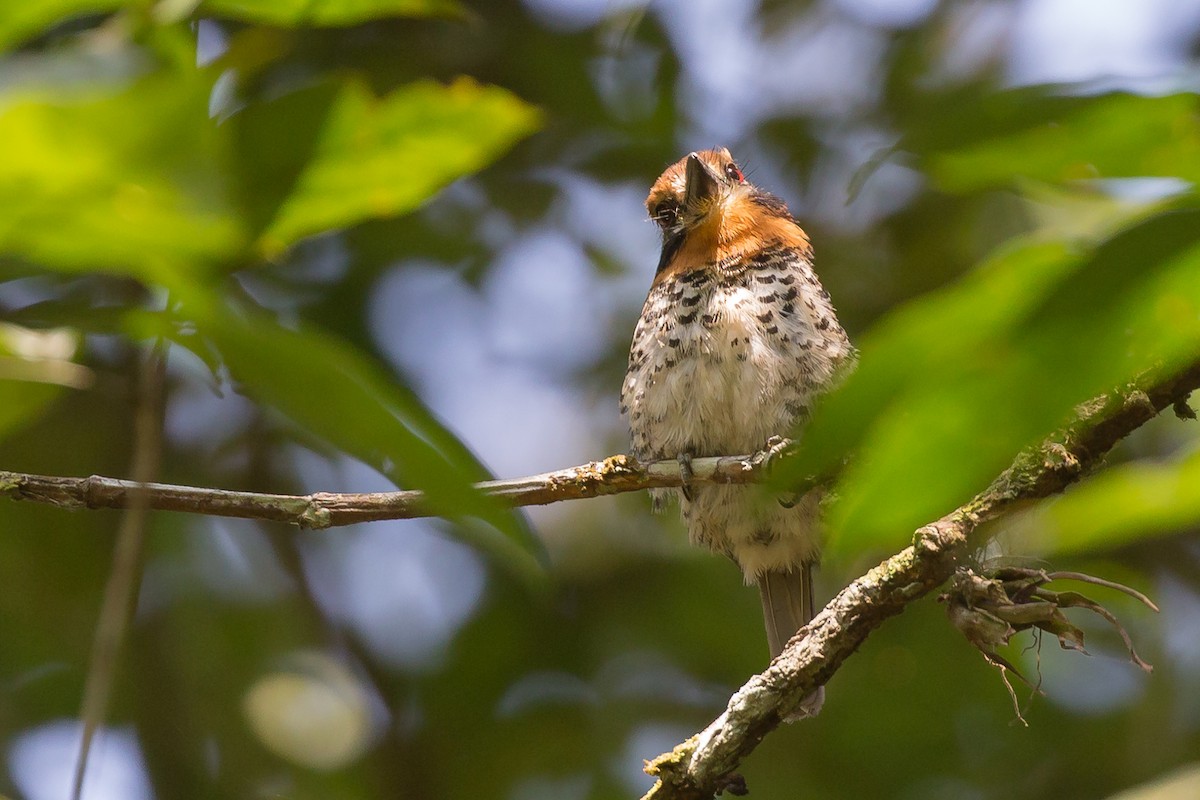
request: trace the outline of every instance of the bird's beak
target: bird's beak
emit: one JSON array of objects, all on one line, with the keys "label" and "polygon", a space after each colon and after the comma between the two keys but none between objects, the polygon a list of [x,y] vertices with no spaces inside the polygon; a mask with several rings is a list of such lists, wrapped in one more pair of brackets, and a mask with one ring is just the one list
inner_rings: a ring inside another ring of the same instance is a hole
[{"label": "bird's beak", "polygon": [[684,206],[693,208],[716,197],[719,191],[720,185],[719,175],[703,160],[694,152],[687,157],[685,169],[685,179]]}]

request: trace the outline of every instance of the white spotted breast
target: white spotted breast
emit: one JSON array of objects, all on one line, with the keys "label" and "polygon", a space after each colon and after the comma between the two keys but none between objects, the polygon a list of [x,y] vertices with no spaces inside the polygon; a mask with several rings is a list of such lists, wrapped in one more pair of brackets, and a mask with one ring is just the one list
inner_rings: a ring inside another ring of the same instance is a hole
[{"label": "white spotted breast", "polygon": [[622,396],[622,412],[628,415],[635,457],[644,458],[671,458],[685,452],[694,456],[738,454],[760,449],[771,435],[784,434],[805,417],[815,395],[831,386],[840,366],[854,354],[825,291],[804,255],[795,250],[777,250],[737,264],[716,264],[677,275],[652,287],[635,331]]}]

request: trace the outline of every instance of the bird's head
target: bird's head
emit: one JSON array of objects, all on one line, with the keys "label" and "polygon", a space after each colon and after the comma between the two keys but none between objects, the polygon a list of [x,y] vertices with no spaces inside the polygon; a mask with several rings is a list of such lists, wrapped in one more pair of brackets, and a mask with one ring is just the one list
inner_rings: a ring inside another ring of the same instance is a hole
[{"label": "bird's head", "polygon": [[656,281],[672,274],[746,256],[772,246],[798,247],[805,253],[809,247],[808,237],[796,222],[782,201],[750,184],[728,150],[723,148],[693,152],[669,167],[653,184],[645,205],[651,218],[662,229],[663,245]]}]

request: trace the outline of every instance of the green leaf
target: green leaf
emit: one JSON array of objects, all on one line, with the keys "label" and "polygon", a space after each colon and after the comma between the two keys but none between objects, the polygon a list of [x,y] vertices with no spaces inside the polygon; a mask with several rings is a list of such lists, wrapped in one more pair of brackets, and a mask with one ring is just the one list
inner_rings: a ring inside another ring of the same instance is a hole
[{"label": "green leaf", "polygon": [[[201,16],[213,16],[278,26],[349,26],[387,17],[463,16],[462,6],[454,0],[202,0],[196,13]],[[144,8],[155,4],[149,0],[11,0],[0,4],[0,51],[7,50],[65,20],[83,15],[113,12],[125,8]],[[184,12],[197,0],[183,0],[183,3],[160,2],[159,6],[172,6],[166,10],[168,16],[185,3]]]},{"label": "green leaf", "polygon": [[937,518],[968,499],[1006,466],[1020,448],[1038,440],[1068,420],[1075,405],[1156,365],[1165,368],[1200,351],[1200,209],[1183,209],[1152,216],[1109,239],[1090,253],[1075,253],[1062,246],[1031,244],[1010,249],[959,285],[901,309],[863,339],[862,366],[816,415],[803,434],[800,458],[788,468],[787,478],[826,471],[851,452],[855,457],[842,478],[829,517],[832,551],[899,543],[923,523]]},{"label": "green leaf", "polygon": [[1103,548],[1115,548],[1152,536],[1174,533],[1200,522],[1200,493],[1195,490],[1200,484],[1200,453],[1193,453],[1180,462],[1166,465],[1135,463],[1115,467],[1089,479],[1064,496],[1031,513],[1018,523],[1017,530],[1030,533],[1038,548],[1050,553],[1072,553]]},{"label": "green leaf", "polygon": [[62,387],[51,384],[43,384],[31,383],[27,380],[6,380],[3,375],[6,371],[4,363],[0,359],[0,441],[38,417],[62,392]]},{"label": "green leaf", "polygon": [[127,88],[95,87],[65,95],[30,91],[0,96],[0,241],[0,251],[61,271],[104,271],[167,286],[199,277],[207,267],[242,249],[246,238],[229,200],[226,142],[207,112],[209,82],[196,72],[164,70],[145,76]]},{"label": "green leaf", "polygon": [[[1054,182],[1099,178],[1170,177],[1196,182],[1200,178],[1200,99],[1194,93],[1149,97],[1119,93],[1085,98],[1029,98],[1025,91],[986,101],[1012,112],[1006,121],[973,108],[975,127],[960,129],[948,137],[944,132],[913,136],[905,145],[923,155],[926,169],[940,188],[956,193],[1009,185],[1020,178]],[[1010,108],[1010,101],[1027,100],[1024,109]],[[985,124],[995,117],[996,127]]]},{"label": "green leaf", "polygon": [[[540,544],[517,515],[476,491],[470,483],[488,477],[486,470],[454,435],[438,422],[420,400],[359,351],[329,335],[313,329],[289,330],[258,313],[233,313],[210,302],[202,295],[192,295],[184,307],[187,317],[194,320],[201,335],[215,346],[234,380],[254,399],[283,413],[301,428],[371,465],[402,487],[426,491],[432,511],[445,518],[465,522],[456,529],[495,558],[500,564],[535,586],[543,579]],[[178,340],[186,347],[199,346],[192,337]],[[470,524],[469,518],[481,519],[489,525]]]},{"label": "green leaf", "polygon": [[62,387],[50,384],[6,379],[7,368],[6,359],[0,357],[0,440],[38,416],[62,391]]},{"label": "green leaf", "polygon": [[797,457],[781,464],[775,473],[783,486],[809,475],[830,473],[848,455],[858,449],[871,432],[863,423],[885,414],[922,377],[936,374],[940,369],[968,363],[992,341],[1005,335],[1053,283],[1077,266],[1077,259],[1063,243],[1024,241],[1008,245],[957,284],[929,294],[893,311],[860,339],[861,362],[845,382],[821,407],[802,435],[803,446]]},{"label": "green leaf", "polygon": [[267,254],[276,254],[299,239],[324,230],[351,225],[367,219],[394,216],[413,210],[453,180],[482,169],[517,140],[534,131],[539,123],[539,112],[501,88],[481,86],[464,77],[447,86],[429,80],[413,83],[382,98],[375,98],[367,88],[353,83],[345,89],[330,111],[316,147],[314,158],[297,180],[295,191],[287,198],[259,244]]},{"label": "green leaf", "polygon": [[77,337],[65,330],[41,332],[6,323],[0,323],[0,438],[19,428],[42,413],[65,388],[83,388],[90,384],[92,377],[90,371],[70,360],[77,345]]},{"label": "green leaf", "polygon": [[240,195],[250,229],[258,235],[270,224],[284,201],[295,190],[297,182],[314,156],[320,136],[338,96],[338,84],[322,84],[286,94],[281,97],[251,104],[230,119],[237,157]]},{"label": "green leaf", "polygon": [[83,14],[109,12],[117,10],[126,4],[127,0],[37,0],[33,2],[13,1],[0,4],[0,51],[6,50],[29,38],[39,34],[59,21]]},{"label": "green leaf", "polygon": [[232,18],[244,21],[284,26],[306,25],[321,26],[349,26],[384,17],[411,17],[457,15],[461,14],[461,6],[452,0],[204,0],[199,7],[199,14]]}]

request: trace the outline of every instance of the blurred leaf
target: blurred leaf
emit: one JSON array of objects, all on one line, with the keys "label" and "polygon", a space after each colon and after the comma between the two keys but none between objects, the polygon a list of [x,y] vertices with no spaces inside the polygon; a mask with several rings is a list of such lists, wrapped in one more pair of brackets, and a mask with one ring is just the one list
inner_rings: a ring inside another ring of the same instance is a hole
[{"label": "blurred leaf", "polygon": [[251,104],[228,120],[234,132],[235,149],[240,162],[238,172],[242,201],[248,212],[248,228],[259,234],[269,224],[311,160],[336,99],[338,88],[337,84],[324,84],[283,95],[279,98]]},{"label": "blurred leaf", "polygon": [[[545,577],[538,562],[541,545],[517,515],[477,492],[470,483],[488,477],[486,470],[460,441],[435,419],[418,398],[351,346],[317,330],[288,330],[259,313],[231,313],[195,294],[185,308],[203,336],[215,345],[234,380],[257,400],[280,411],[307,432],[324,439],[375,468],[402,487],[426,491],[431,508],[440,516],[466,523],[456,528],[502,565],[534,586]],[[199,345],[191,336],[176,340],[185,347],[195,348]],[[492,527],[468,524],[468,518],[482,519]]]},{"label": "blurred leaf", "polygon": [[461,13],[461,6],[453,0],[203,0],[199,9],[200,14],[233,18],[244,21],[286,26],[296,25],[339,26],[353,25],[384,17],[449,15]]},{"label": "blurred leaf", "polygon": [[1144,538],[1174,533],[1200,522],[1200,494],[1195,490],[1200,484],[1200,453],[1193,453],[1181,462],[1170,464],[1131,463],[1112,468],[1087,480],[1064,496],[1031,513],[1017,523],[1018,529],[1032,534],[1037,547],[1051,553],[1067,553],[1120,547]]},{"label": "blurred leaf", "polygon": [[783,484],[809,475],[831,472],[846,454],[858,449],[871,433],[861,422],[881,416],[912,383],[945,365],[966,363],[984,344],[1011,329],[1053,282],[1075,266],[1078,259],[1059,242],[1017,242],[1005,248],[957,284],[929,294],[893,311],[861,338],[861,362],[842,387],[820,409],[813,422],[804,428],[800,457],[781,464],[776,472]]},{"label": "blurred leaf", "polygon": [[1186,800],[1200,795],[1200,763],[1193,762],[1154,780],[1110,796],[1109,800]]},{"label": "blurred leaf", "polygon": [[0,439],[38,415],[52,401],[61,393],[63,387],[50,384],[5,379],[5,365],[0,358]]},{"label": "blurred leaf", "polygon": [[299,178],[294,193],[285,201],[260,244],[268,254],[276,254],[304,236],[372,218],[392,216],[413,210],[451,181],[481,169],[520,138],[532,132],[539,124],[539,112],[501,88],[481,86],[463,77],[448,86],[430,81],[415,82],[382,98],[374,98],[368,89],[354,83],[345,89],[332,107],[316,148],[315,157]]},{"label": "blurred leaf", "polygon": [[[926,167],[939,186],[947,191],[964,192],[1012,184],[1017,177],[1056,182],[1098,178],[1171,177],[1196,182],[1200,177],[1200,98],[1190,93],[1157,97],[1117,94],[1083,98],[1044,98],[1013,114],[999,130],[988,125],[993,115],[978,114],[971,118],[976,126],[961,132],[965,141],[954,141],[944,134],[924,140],[915,135],[905,143],[925,155]],[[1004,100],[1028,97],[1024,91]]]},{"label": "blurred leaf", "polygon": [[226,149],[222,134],[207,114],[209,84],[199,73],[165,70],[147,76],[122,91],[96,89],[72,98],[32,92],[0,96],[0,242],[0,253],[15,255],[62,271],[100,271],[133,276],[151,283],[169,286],[240,250],[245,237],[228,201]]},{"label": "blurred leaf", "polygon": [[897,544],[922,523],[937,518],[968,499],[1009,463],[1018,450],[1066,422],[1075,404],[1113,387],[1152,366],[1166,367],[1197,352],[1200,340],[1200,210],[1189,209],[1157,214],[1106,241],[1085,258],[1059,245],[1028,245],[1009,250],[957,286],[916,302],[892,315],[863,339],[862,366],[804,430],[801,457],[788,468],[790,477],[825,472],[852,451],[855,459],[845,473],[829,517],[832,551]]},{"label": "blurred leaf", "polygon": [[33,2],[14,1],[0,4],[0,51],[5,50],[43,31],[61,20],[81,14],[114,11],[126,4],[128,0],[37,0]]},{"label": "blurred leaf", "polygon": [[39,415],[65,388],[83,388],[91,383],[92,375],[89,370],[71,360],[78,343],[77,337],[67,330],[41,332],[6,323],[0,323],[0,438]]}]

